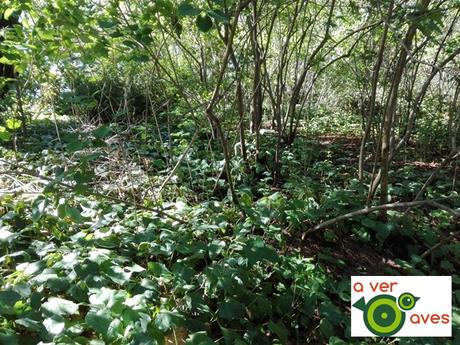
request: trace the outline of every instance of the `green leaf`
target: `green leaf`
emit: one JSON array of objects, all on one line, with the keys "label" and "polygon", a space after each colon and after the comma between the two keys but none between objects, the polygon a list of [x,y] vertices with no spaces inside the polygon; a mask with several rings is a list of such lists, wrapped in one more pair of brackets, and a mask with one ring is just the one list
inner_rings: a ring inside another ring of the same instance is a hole
[{"label": "green leaf", "polygon": [[4,19],[7,20],[8,20],[13,13],[14,13],[15,9],[13,8],[9,8],[5,10],[4,15]]},{"label": "green leaf", "polygon": [[321,317],[325,318],[331,322],[334,326],[338,326],[340,323],[344,318],[342,313],[341,312],[335,305],[328,301],[323,301],[325,302],[322,302],[319,308],[320,314]]},{"label": "green leaf", "polygon": [[69,205],[65,203],[58,206],[58,209],[57,209],[59,217],[62,218],[68,217],[72,219],[75,223],[81,223],[85,220],[84,219],[81,215],[80,211],[76,208]]},{"label": "green leaf", "polygon": [[221,304],[221,305],[219,309],[219,316],[227,320],[241,319],[244,315],[244,313],[245,305],[235,300],[228,300]]},{"label": "green leaf", "polygon": [[207,15],[202,16],[202,15],[197,16],[196,20],[196,24],[200,31],[201,30],[203,32],[207,32],[211,29],[213,25],[212,20],[210,16],[206,14]]},{"label": "green leaf", "polygon": [[168,311],[162,311],[156,315],[154,323],[159,330],[163,332],[167,332],[170,328],[180,326],[183,322],[183,316],[177,313]]},{"label": "green leaf", "polygon": [[201,331],[191,334],[190,334],[185,343],[185,345],[215,345],[216,343],[209,337],[207,335],[205,331]]},{"label": "green leaf", "polygon": [[260,261],[265,260],[272,262],[277,262],[279,258],[278,253],[277,255],[276,250],[271,247],[266,245],[262,239],[258,238],[249,241],[246,245],[243,250],[243,256],[248,259],[248,265],[251,266]]},{"label": "green leaf", "polygon": [[225,13],[220,10],[211,10],[207,12],[207,13],[218,22],[224,23],[227,24],[230,22],[229,18]]},{"label": "green leaf", "polygon": [[334,336],[335,337],[331,337],[330,336],[328,345],[348,345],[346,344],[348,343],[343,340],[339,338]]},{"label": "green leaf", "polygon": [[109,310],[105,309],[96,312],[95,311],[91,311],[86,315],[85,320],[85,321],[89,327],[90,326],[92,329],[101,334],[106,334],[113,319]]},{"label": "green leaf", "polygon": [[15,130],[20,128],[22,123],[21,120],[17,119],[16,119],[11,118],[6,120],[6,127],[11,130]]},{"label": "green leaf", "polygon": [[15,303],[19,300],[20,300],[21,296],[16,292],[10,290],[6,290],[4,291],[0,291],[0,306],[2,306],[13,307]]},{"label": "green leaf", "polygon": [[18,235],[12,232],[8,231],[6,227],[1,227],[0,230],[0,243],[5,242],[10,242],[18,236]]},{"label": "green leaf", "polygon": [[319,328],[322,335],[328,338],[334,335],[334,328],[332,324],[326,319],[321,319]]},{"label": "green leaf", "polygon": [[386,223],[377,222],[376,227],[375,226],[376,233],[376,237],[379,242],[382,243],[386,240],[395,227],[395,224],[390,222]]},{"label": "green leaf", "polygon": [[66,150],[70,152],[74,152],[82,150],[88,147],[89,146],[89,142],[85,141],[72,141],[66,145]]},{"label": "green leaf", "polygon": [[[38,332],[41,330],[42,330],[41,322],[30,318],[22,318],[16,320],[15,323],[20,325],[32,331]],[[1,340],[0,342],[1,344]]]},{"label": "green leaf", "polygon": [[177,13],[180,17],[191,16],[196,16],[200,14],[200,10],[196,8],[191,4],[188,2],[183,2],[178,6],[178,10]]},{"label": "green leaf", "polygon": [[48,204],[48,200],[43,196],[39,196],[33,201],[32,208],[32,220],[35,221],[39,220],[42,215],[44,214],[46,207]]},{"label": "green leaf", "polygon": [[111,280],[120,285],[126,284],[130,279],[131,277],[132,272],[131,271],[127,272],[122,268],[118,266],[114,265],[104,269],[104,271]]},{"label": "green leaf", "polygon": [[219,255],[225,247],[226,245],[224,241],[220,240],[213,240],[209,245],[208,249],[210,258],[213,259]]},{"label": "green leaf", "polygon": [[144,54],[136,54],[133,58],[134,61],[142,62],[146,62],[150,61],[150,57],[148,55]]},{"label": "green leaf", "polygon": [[99,27],[103,29],[107,29],[115,27],[118,25],[118,22],[110,20],[105,20],[99,19],[98,22]]},{"label": "green leaf", "polygon": [[271,332],[277,335],[282,344],[286,344],[287,342],[289,333],[287,329],[284,324],[280,321],[276,323],[274,323],[271,319],[268,324],[268,328],[269,328]]},{"label": "green leaf", "polygon": [[11,134],[7,131],[5,127],[1,126],[0,127],[0,140],[5,141],[9,141],[11,137]]},{"label": "green leaf", "polygon": [[58,315],[73,315],[78,314],[78,305],[71,301],[64,299],[56,297],[49,297],[47,302],[43,303],[42,308],[44,310],[51,314]]},{"label": "green leaf", "polygon": [[65,329],[65,320],[62,316],[58,315],[53,315],[53,316],[46,318],[43,322],[43,324],[46,329],[50,334],[54,335],[58,335],[62,333]]},{"label": "green leaf", "polygon": [[111,130],[109,126],[105,125],[103,125],[92,131],[92,134],[96,137],[101,139],[108,136],[111,132]]}]

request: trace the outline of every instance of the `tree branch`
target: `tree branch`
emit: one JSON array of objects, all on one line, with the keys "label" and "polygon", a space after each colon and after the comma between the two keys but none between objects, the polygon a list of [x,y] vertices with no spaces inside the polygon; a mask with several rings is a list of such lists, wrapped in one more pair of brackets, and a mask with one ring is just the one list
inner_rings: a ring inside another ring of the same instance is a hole
[{"label": "tree branch", "polygon": [[[423,200],[407,202],[398,202],[369,207],[347,213],[321,223],[307,230],[302,236],[302,241],[310,234],[318,231],[328,227],[337,223],[344,220],[358,216],[365,215],[372,213],[376,211],[387,210],[392,210],[410,208],[422,206],[430,206],[435,208],[439,208],[446,209],[445,205],[440,205],[438,202],[458,198],[460,198],[460,195],[456,195],[454,196],[430,200]],[[451,214],[455,213],[457,217],[459,213],[449,208]]]}]

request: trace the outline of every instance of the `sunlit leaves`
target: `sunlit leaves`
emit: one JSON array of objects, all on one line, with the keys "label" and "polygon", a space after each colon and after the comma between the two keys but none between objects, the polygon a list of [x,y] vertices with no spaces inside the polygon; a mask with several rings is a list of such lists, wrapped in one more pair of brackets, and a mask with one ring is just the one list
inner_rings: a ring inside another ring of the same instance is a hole
[{"label": "sunlit leaves", "polygon": [[54,315],[44,319],[43,324],[47,331],[52,335],[58,335],[62,333],[64,331],[65,327],[65,320],[62,316],[58,315]]},{"label": "sunlit leaves", "polygon": [[0,126],[0,140],[5,141],[9,141],[11,137],[11,135],[4,126]]},{"label": "sunlit leaves", "polygon": [[71,206],[68,204],[64,202],[64,203],[60,204],[57,209],[59,217],[64,218],[68,217],[74,221],[75,222],[80,223],[84,221],[84,219],[81,215],[80,211],[75,207]]},{"label": "sunlit leaves", "polygon": [[111,314],[109,310],[105,309],[100,309],[102,310],[88,312],[88,313],[85,318],[85,321],[92,329],[101,334],[106,334],[113,319]]},{"label": "sunlit leaves", "polygon": [[43,303],[42,308],[45,311],[53,315],[58,315],[62,316],[69,315],[78,314],[78,305],[71,301],[64,299],[56,297],[50,297],[47,302]]},{"label": "sunlit leaves", "polygon": [[154,321],[157,328],[161,331],[166,332],[172,328],[172,327],[176,327],[182,325],[183,323],[183,316],[178,313],[174,312],[166,311],[162,311],[158,314],[157,314]]},{"label": "sunlit leaves", "polygon": [[249,266],[251,266],[258,262],[263,261],[261,260],[266,260],[270,262],[276,262],[278,259],[278,255],[275,250],[271,247],[267,245],[260,239],[249,240],[245,246],[242,253],[247,260]]},{"label": "sunlit leaves", "polygon": [[0,243],[5,242],[9,242],[13,240],[17,235],[14,233],[7,230],[7,227],[0,227]]}]

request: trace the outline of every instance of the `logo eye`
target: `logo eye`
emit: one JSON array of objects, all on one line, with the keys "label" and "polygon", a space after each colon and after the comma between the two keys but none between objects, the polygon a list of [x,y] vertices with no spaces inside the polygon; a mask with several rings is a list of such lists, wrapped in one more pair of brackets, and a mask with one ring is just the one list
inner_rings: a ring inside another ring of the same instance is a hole
[{"label": "logo eye", "polygon": [[403,310],[408,311],[406,310],[411,310],[415,305],[415,304],[419,298],[417,298],[413,295],[410,293],[404,293],[400,295],[398,299],[398,306]]}]

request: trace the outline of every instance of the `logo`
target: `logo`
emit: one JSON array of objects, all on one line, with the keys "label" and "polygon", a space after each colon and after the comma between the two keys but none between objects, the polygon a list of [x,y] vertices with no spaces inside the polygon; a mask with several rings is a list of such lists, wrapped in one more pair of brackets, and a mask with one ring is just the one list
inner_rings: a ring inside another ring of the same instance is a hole
[{"label": "logo", "polygon": [[395,336],[400,337],[433,336],[451,336],[451,309],[452,305],[451,286],[451,277],[437,276],[424,277],[420,276],[412,277],[387,277],[383,276],[365,277],[353,277],[352,278],[351,292],[352,310],[351,315],[352,337],[378,336],[387,337]]}]

